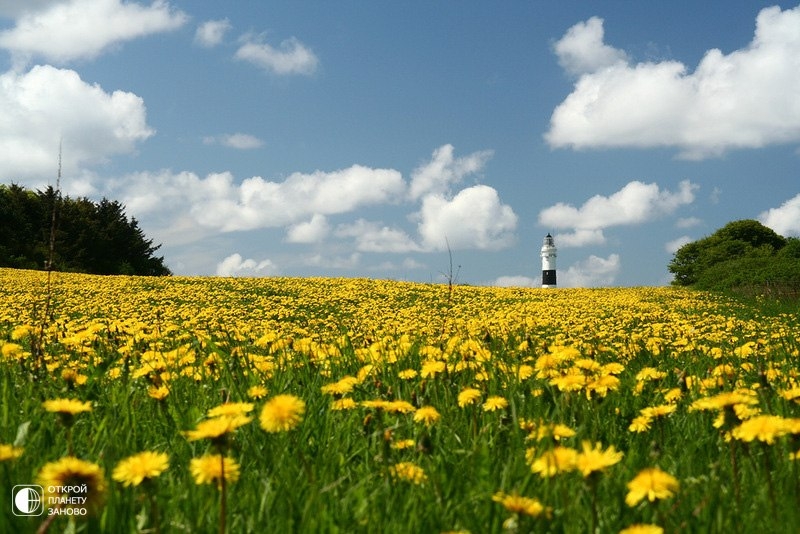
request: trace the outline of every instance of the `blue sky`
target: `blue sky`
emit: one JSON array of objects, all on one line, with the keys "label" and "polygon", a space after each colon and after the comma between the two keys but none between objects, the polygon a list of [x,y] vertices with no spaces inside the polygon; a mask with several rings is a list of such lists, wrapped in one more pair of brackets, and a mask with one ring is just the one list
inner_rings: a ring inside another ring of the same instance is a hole
[{"label": "blue sky", "polygon": [[667,264],[679,245],[709,234],[731,220],[755,217],[785,236],[800,236],[800,5],[747,2],[333,2],[50,0],[0,1],[0,182],[39,188],[55,183],[59,141],[63,142],[63,191],[71,196],[119,199],[160,249],[175,274],[239,276],[353,276],[439,282],[449,269],[448,246],[459,281],[477,285],[540,285],[539,248],[546,233],[556,236],[560,286],[657,285],[670,282]]}]

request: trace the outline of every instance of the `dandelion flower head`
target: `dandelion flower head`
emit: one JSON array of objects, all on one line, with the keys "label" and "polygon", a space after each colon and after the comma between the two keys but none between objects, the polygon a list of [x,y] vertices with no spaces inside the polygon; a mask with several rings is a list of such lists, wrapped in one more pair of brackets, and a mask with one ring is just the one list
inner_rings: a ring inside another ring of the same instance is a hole
[{"label": "dandelion flower head", "polygon": [[270,433],[285,432],[294,429],[302,421],[306,406],[303,400],[291,394],[282,394],[274,397],[267,402],[262,409],[260,417],[260,424],[262,429]]},{"label": "dandelion flower head", "polygon": [[112,478],[116,481],[120,482],[125,486],[137,486],[142,483],[145,479],[151,479],[159,476],[168,468],[169,460],[167,453],[162,453],[150,451],[145,451],[126,458],[120,461],[115,468],[112,474]]}]

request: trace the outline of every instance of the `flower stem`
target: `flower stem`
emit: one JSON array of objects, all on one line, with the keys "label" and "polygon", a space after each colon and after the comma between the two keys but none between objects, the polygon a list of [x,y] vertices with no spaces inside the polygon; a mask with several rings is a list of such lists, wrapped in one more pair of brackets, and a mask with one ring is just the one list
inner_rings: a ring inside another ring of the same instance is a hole
[{"label": "flower stem", "polygon": [[220,470],[220,516],[219,533],[224,534],[226,529],[226,487],[224,455],[220,452],[220,459],[221,463]]}]

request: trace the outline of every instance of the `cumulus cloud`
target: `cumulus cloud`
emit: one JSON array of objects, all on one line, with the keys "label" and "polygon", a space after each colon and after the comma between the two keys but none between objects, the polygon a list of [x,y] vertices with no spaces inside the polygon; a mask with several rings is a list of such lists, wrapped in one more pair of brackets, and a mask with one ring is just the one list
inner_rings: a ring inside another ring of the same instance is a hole
[{"label": "cumulus cloud", "polygon": [[227,31],[231,29],[231,22],[227,19],[210,20],[203,23],[198,26],[195,35],[194,42],[200,46],[207,48],[211,48],[218,45],[222,42]]},{"label": "cumulus cloud", "polygon": [[558,285],[564,287],[590,287],[607,286],[613,284],[621,267],[620,255],[616,254],[612,254],[605,258],[592,255],[587,259],[573,264],[565,271],[558,273]]},{"label": "cumulus cloud", "polygon": [[688,217],[684,218],[679,218],[674,225],[678,228],[689,228],[697,226],[703,223],[702,219],[695,217]]},{"label": "cumulus cloud", "polygon": [[156,33],[174,30],[182,26],[188,18],[186,14],[173,8],[164,0],[156,0],[149,6],[143,6],[137,3],[118,0],[72,0],[64,2],[51,3],[37,2],[41,9],[17,12],[18,17],[14,27],[0,32],[0,47],[11,51],[18,63],[25,63],[33,57],[41,57],[52,62],[63,63],[79,59],[91,59],[99,55],[115,44]]},{"label": "cumulus cloud", "polygon": [[559,64],[568,72],[575,75],[590,73],[621,63],[626,63],[628,59],[626,52],[614,48],[604,43],[604,36],[603,19],[595,16],[585,22],[581,22],[573,26],[554,46],[554,50],[559,60]]},{"label": "cumulus cloud", "polygon": [[261,38],[251,35],[247,35],[242,38],[243,42],[234,57],[239,60],[245,61],[278,75],[299,74],[309,75],[316,71],[319,61],[317,57],[311,50],[294,37],[283,41],[278,48],[262,42]]},{"label": "cumulus cloud", "polygon": [[133,93],[121,91],[106,92],[97,84],[91,85],[84,82],[76,72],[49,66],[36,66],[26,73],[10,71],[0,75],[0,107],[3,117],[0,121],[0,175],[14,177],[52,176],[55,170],[60,138],[64,143],[63,162],[65,171],[74,172],[81,166],[103,162],[113,155],[134,152],[137,143],[151,137],[155,132],[146,124],[146,112],[143,100]]},{"label": "cumulus cloud", "polygon": [[[511,207],[502,203],[496,190],[486,185],[477,185],[460,190],[455,194],[426,192],[419,201],[417,210],[408,216],[416,231],[361,218],[338,224],[333,230],[329,220],[331,215],[350,214],[365,207],[410,204],[409,186],[398,170],[353,166],[332,172],[293,173],[278,182],[255,176],[238,182],[231,172],[213,173],[203,177],[191,172],[175,173],[169,170],[136,173],[108,182],[105,194],[118,199],[126,205],[130,214],[146,225],[150,234],[184,243],[218,233],[285,227],[287,243],[319,243],[329,237],[351,241],[357,252],[401,253],[438,251],[450,248],[495,250],[512,245],[518,218]],[[441,173],[451,175],[469,173],[485,155],[456,158],[450,153],[446,167],[456,168]],[[450,151],[443,148],[434,152],[434,159]]]},{"label": "cumulus cloud", "polygon": [[668,253],[673,254],[679,250],[683,246],[693,241],[691,237],[684,235],[668,242],[665,245],[665,249]]},{"label": "cumulus cloud", "polygon": [[529,277],[519,275],[513,276],[503,276],[499,277],[489,284],[490,286],[503,287],[541,287],[541,279],[536,279]]},{"label": "cumulus cloud", "polygon": [[181,207],[188,212],[197,224],[223,232],[292,225],[316,214],[326,215],[349,212],[363,206],[393,202],[405,195],[405,183],[398,171],[354,165],[348,168],[332,172],[294,173],[281,182],[269,181],[257,176],[245,179],[241,184],[234,183],[234,176],[230,172],[210,174],[204,178],[188,172],[174,174],[168,171],[157,173],[139,173],[117,183],[118,194],[135,214],[169,209],[174,212]]},{"label": "cumulus cloud", "polygon": [[556,235],[559,244],[565,246],[583,246],[591,244],[600,244],[605,242],[604,229],[609,227],[642,223],[673,212],[682,206],[692,203],[695,197],[694,192],[699,187],[687,180],[680,182],[678,191],[672,192],[660,189],[656,183],[647,184],[637,181],[632,181],[610,196],[595,195],[578,208],[566,203],[558,203],[541,211],[538,219],[540,224],[546,227],[560,229],[572,229],[571,233]]},{"label": "cumulus cloud", "polygon": [[455,158],[454,153],[454,146],[447,144],[440,147],[434,151],[430,161],[420,166],[412,172],[409,195],[412,200],[417,200],[425,194],[445,194],[451,186],[460,182],[466,176],[481,171],[493,154],[490,150],[476,152],[464,157]]},{"label": "cumulus cloud", "polygon": [[503,248],[513,243],[517,221],[517,217],[510,206],[502,204],[495,189],[485,185],[477,185],[462,190],[451,199],[441,195],[428,195],[423,200],[419,216],[418,230],[424,247],[435,250],[444,250],[449,245],[453,249],[473,248],[494,250]]},{"label": "cumulus cloud", "polygon": [[249,134],[239,133],[235,133],[233,134],[226,134],[218,136],[208,136],[203,139],[204,143],[209,145],[214,144],[219,144],[231,148],[242,150],[248,150],[262,147],[264,143],[261,139]]},{"label": "cumulus cloud", "polygon": [[286,240],[291,243],[303,243],[308,244],[321,242],[330,232],[330,226],[325,216],[321,214],[314,214],[311,219],[291,226],[287,230],[287,236]]},{"label": "cumulus cloud", "polygon": [[355,238],[357,250],[363,252],[378,252],[401,253],[423,250],[415,243],[413,239],[401,230],[383,225],[380,223],[367,221],[359,218],[355,223],[340,225],[335,232],[338,237]]},{"label": "cumulus cloud", "polygon": [[216,276],[229,277],[237,277],[270,276],[278,273],[278,268],[272,261],[268,259],[261,261],[257,261],[253,259],[244,259],[239,253],[235,253],[223,259],[217,266],[216,271]]},{"label": "cumulus cloud", "polygon": [[759,221],[779,234],[787,237],[791,236],[796,237],[800,237],[800,194],[784,202],[780,207],[770,209],[762,213],[758,217]]},{"label": "cumulus cloud", "polygon": [[757,148],[772,144],[800,142],[800,106],[796,98],[800,90],[800,7],[783,11],[778,7],[765,8],[757,15],[754,39],[746,46],[727,55],[716,49],[709,50],[692,73],[686,65],[677,61],[634,63],[624,60],[623,53],[602,43],[602,20],[594,18],[573,27],[554,45],[560,61],[569,72],[581,74],[571,94],[554,110],[545,140],[554,148],[677,147],[682,158],[697,159],[718,156],[731,149]]}]

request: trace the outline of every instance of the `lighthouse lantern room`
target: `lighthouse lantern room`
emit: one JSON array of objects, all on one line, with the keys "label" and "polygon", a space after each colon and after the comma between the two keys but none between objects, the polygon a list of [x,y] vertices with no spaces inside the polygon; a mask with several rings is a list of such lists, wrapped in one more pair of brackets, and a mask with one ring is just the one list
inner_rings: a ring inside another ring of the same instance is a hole
[{"label": "lighthouse lantern room", "polygon": [[543,241],[543,245],[541,249],[542,267],[542,288],[556,288],[556,264],[557,250],[552,236],[548,232]]}]

